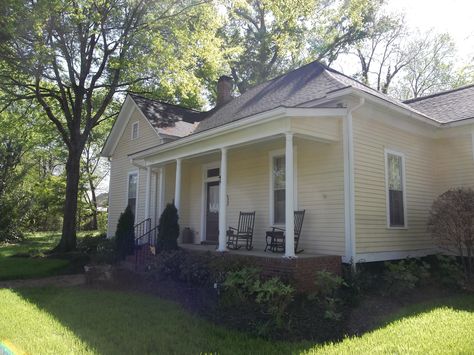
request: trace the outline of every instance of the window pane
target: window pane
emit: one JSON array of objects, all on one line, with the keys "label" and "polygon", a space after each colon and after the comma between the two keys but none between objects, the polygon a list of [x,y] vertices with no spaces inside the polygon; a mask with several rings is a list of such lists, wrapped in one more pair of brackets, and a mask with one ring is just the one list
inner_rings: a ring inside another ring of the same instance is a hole
[{"label": "window pane", "polygon": [[403,195],[403,191],[390,190],[389,193],[390,218],[390,226],[404,226],[404,216]]},{"label": "window pane", "polygon": [[285,222],[285,190],[275,190],[274,193],[274,223],[277,224],[284,224]]},{"label": "window pane", "polygon": [[128,207],[129,205],[133,214],[134,215],[135,215],[136,209],[136,198],[129,198],[128,201]]},{"label": "window pane", "polygon": [[134,123],[132,126],[132,139],[134,139],[138,138],[138,123]]},{"label": "window pane", "polygon": [[283,157],[275,157],[273,161],[273,184],[274,184],[273,188],[276,189],[284,189],[285,187],[285,158]]},{"label": "window pane", "polygon": [[135,172],[135,174],[131,174],[129,175],[128,188],[128,197],[129,199],[136,198],[137,192],[137,186],[138,176]]},{"label": "window pane", "polygon": [[213,169],[209,169],[207,172],[207,176],[208,178],[213,177],[219,177],[220,173],[220,169],[219,168],[215,168]]},{"label": "window pane", "polygon": [[388,168],[388,180],[389,190],[402,191],[402,157],[391,154],[388,154],[388,160],[387,158]]}]

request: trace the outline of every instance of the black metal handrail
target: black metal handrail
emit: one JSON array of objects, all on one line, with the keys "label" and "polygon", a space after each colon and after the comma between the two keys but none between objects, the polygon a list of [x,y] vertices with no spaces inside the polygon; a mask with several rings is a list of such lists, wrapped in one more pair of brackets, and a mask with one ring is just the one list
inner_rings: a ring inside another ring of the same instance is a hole
[{"label": "black metal handrail", "polygon": [[135,239],[135,270],[138,270],[138,266],[146,257],[147,252],[146,248],[156,247],[156,243],[159,229],[159,226],[155,226],[154,228],[150,229],[142,235]]},{"label": "black metal handrail", "polygon": [[151,229],[151,218],[148,218],[138,223],[134,226],[134,231],[135,239],[141,238],[141,237]]}]

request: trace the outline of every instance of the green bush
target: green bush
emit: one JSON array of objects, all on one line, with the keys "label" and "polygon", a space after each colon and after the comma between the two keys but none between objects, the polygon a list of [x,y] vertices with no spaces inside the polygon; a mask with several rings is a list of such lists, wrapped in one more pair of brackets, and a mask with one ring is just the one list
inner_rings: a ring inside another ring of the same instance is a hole
[{"label": "green bush", "polygon": [[97,263],[102,264],[102,263],[107,264],[113,264],[118,261],[119,257],[117,250],[117,244],[115,238],[108,238],[103,239],[101,238],[97,246],[96,251],[92,256],[92,260]]},{"label": "green bush", "polygon": [[295,292],[292,286],[285,283],[276,277],[268,279],[262,279],[259,269],[246,267],[238,271],[229,272],[223,284],[223,295],[220,305],[224,315],[230,312],[238,312],[239,317],[247,313],[243,318],[253,321],[256,330],[260,335],[269,336],[273,334],[277,334],[280,330],[284,330],[287,324],[287,311],[289,306],[293,300]]},{"label": "green bush", "polygon": [[391,262],[385,262],[386,269],[383,276],[384,282],[384,286],[383,293],[389,295],[400,295],[409,291],[420,285],[424,281],[430,277],[430,265],[424,261],[416,259],[406,259],[401,261]]},{"label": "green bush", "polygon": [[178,212],[174,204],[168,204],[160,217],[159,224],[159,231],[157,239],[157,244],[158,250],[174,250],[178,249],[177,240],[179,236],[179,232],[180,230],[178,222],[179,217]]},{"label": "green bush", "polygon": [[432,275],[435,281],[442,286],[452,288],[458,288],[462,286],[464,281],[464,276],[462,268],[459,263],[454,256],[447,256],[438,254],[434,258],[432,265]]},{"label": "green bush", "polygon": [[115,236],[116,248],[119,256],[122,260],[128,255],[134,254],[133,253],[135,245],[134,224],[134,216],[130,206],[127,206],[124,212],[120,216],[118,221],[117,228]]},{"label": "green bush", "polygon": [[324,318],[332,320],[340,320],[342,317],[341,307],[343,302],[340,296],[340,291],[342,286],[347,286],[347,285],[342,278],[329,272],[322,270],[324,271],[317,271],[315,279],[316,291],[309,295],[310,300],[313,299],[318,302],[324,311]]}]

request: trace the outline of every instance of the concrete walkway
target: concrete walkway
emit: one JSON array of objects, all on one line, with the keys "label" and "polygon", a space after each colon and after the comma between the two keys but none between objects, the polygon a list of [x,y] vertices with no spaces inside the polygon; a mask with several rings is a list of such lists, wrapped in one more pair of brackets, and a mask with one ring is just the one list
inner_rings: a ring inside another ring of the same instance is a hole
[{"label": "concrete walkway", "polygon": [[34,279],[14,280],[4,281],[0,281],[0,289],[5,288],[13,288],[36,287],[43,287],[47,286],[62,287],[67,287],[78,286],[82,285],[86,283],[86,278],[84,274],[75,274],[71,275],[64,275],[56,276]]}]

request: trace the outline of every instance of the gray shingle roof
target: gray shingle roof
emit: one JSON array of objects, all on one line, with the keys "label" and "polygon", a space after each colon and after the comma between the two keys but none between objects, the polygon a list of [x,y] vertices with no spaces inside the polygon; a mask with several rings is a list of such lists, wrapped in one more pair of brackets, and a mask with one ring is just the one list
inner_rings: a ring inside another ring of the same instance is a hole
[{"label": "gray shingle roof", "polygon": [[282,106],[289,107],[307,106],[309,101],[325,98],[331,92],[351,87],[399,106],[418,114],[424,114],[399,101],[377,91],[335,70],[315,61],[288,73],[254,87],[217,110],[199,123],[195,132],[207,130],[246,117]]},{"label": "gray shingle roof", "polygon": [[221,107],[205,112],[200,112],[134,95],[131,96],[155,128],[165,134],[180,137],[214,128],[247,117],[279,107],[306,107],[311,106],[311,102],[325,97],[332,92],[348,88],[353,88],[415,113],[420,114],[438,123],[446,123],[474,117],[474,85],[421,98],[401,102],[369,87],[356,80],[318,62],[313,62],[252,88]]},{"label": "gray shingle roof", "polygon": [[464,87],[427,96],[404,101],[404,103],[415,109],[424,113],[441,123],[447,123],[472,118],[474,118],[474,85]]},{"label": "gray shingle roof", "polygon": [[172,136],[182,137],[191,134],[195,129],[198,122],[209,114],[206,112],[201,112],[147,98],[134,94],[129,94],[133,100],[157,132]]}]

